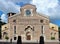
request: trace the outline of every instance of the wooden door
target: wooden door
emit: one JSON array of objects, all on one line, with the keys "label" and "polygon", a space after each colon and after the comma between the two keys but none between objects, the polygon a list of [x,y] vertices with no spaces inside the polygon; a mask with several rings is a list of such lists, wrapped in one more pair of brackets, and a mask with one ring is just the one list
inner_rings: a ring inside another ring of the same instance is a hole
[{"label": "wooden door", "polygon": [[27,40],[31,40],[31,35],[27,35]]}]

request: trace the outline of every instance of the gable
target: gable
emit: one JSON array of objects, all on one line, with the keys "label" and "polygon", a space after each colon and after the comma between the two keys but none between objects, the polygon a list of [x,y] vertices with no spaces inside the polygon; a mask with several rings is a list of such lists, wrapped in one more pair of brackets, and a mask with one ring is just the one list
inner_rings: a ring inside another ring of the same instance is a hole
[{"label": "gable", "polygon": [[[40,14],[36,12],[36,7],[35,6],[30,4],[31,5],[28,4],[22,7],[21,8],[20,10],[22,11],[18,14],[16,14],[9,18],[10,23],[12,21],[14,21],[12,19],[22,20],[26,19],[24,20],[30,20],[35,21],[36,19],[36,21],[41,19],[44,20],[49,21],[49,17],[48,16],[44,16],[44,14],[41,14],[40,12]],[[30,11],[26,13],[27,10],[31,10]],[[31,12],[31,13],[30,14],[30,12]],[[28,15],[27,16],[27,14],[28,14]],[[11,20],[11,21],[10,22],[10,20]]]}]

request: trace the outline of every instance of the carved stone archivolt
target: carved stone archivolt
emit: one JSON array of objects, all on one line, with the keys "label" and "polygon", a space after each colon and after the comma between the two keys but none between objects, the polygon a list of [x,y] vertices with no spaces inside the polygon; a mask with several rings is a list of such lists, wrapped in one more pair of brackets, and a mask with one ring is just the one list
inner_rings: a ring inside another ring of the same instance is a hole
[{"label": "carved stone archivolt", "polygon": [[33,32],[34,31],[34,27],[28,26],[25,28],[25,31],[30,28]]}]

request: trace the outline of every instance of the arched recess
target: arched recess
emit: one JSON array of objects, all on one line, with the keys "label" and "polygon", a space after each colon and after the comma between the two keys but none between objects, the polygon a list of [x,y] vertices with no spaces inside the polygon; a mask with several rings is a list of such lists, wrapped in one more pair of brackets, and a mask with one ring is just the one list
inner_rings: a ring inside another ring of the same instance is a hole
[{"label": "arched recess", "polygon": [[32,31],[34,31],[34,27],[28,26],[25,28],[25,32],[29,27]]},{"label": "arched recess", "polygon": [[32,40],[34,29],[34,27],[28,26],[25,28],[25,32],[26,40]]},{"label": "arched recess", "polygon": [[8,34],[7,32],[3,32],[3,38],[4,38],[9,35]]},{"label": "arched recess", "polygon": [[31,40],[31,36],[30,32],[26,32],[26,40]]}]

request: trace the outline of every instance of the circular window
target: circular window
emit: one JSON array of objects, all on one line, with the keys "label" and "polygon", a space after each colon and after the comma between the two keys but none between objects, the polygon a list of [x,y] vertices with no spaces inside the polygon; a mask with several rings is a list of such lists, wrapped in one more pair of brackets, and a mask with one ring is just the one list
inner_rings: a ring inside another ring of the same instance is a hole
[{"label": "circular window", "polygon": [[40,20],[41,23],[43,23],[43,20]]},{"label": "circular window", "polygon": [[26,10],[26,15],[28,15],[28,17],[31,13],[31,11],[30,10]]}]

